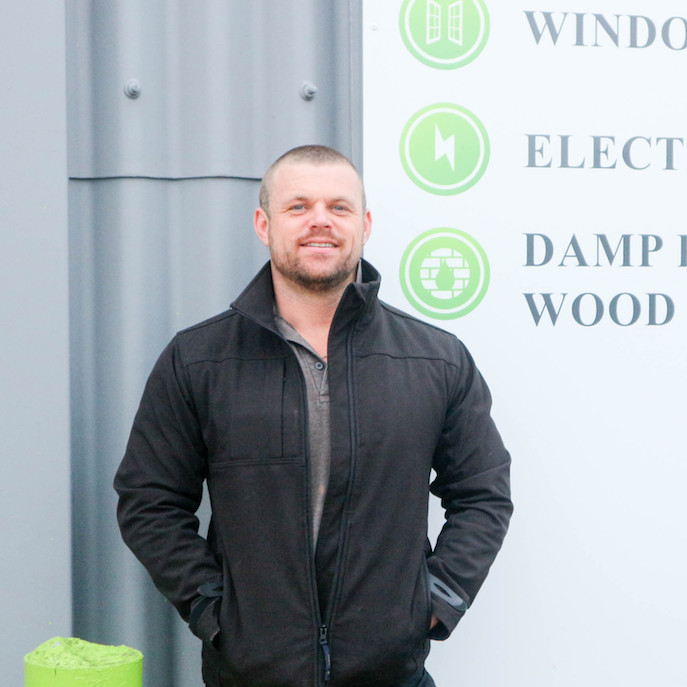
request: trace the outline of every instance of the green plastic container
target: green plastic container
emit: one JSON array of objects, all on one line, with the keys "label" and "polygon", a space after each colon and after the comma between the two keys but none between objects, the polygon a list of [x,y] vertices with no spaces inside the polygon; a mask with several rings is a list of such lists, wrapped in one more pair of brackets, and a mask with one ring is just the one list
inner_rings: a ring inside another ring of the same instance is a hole
[{"label": "green plastic container", "polygon": [[109,646],[91,643],[80,639],[56,637],[42,644],[24,657],[25,679],[25,687],[142,687],[142,669],[143,655],[140,651],[124,646]]}]

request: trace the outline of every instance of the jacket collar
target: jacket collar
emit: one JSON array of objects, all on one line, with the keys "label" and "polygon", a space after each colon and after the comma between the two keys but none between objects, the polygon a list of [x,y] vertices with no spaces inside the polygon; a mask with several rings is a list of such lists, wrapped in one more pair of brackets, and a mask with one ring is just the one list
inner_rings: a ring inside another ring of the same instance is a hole
[{"label": "jacket collar", "polygon": [[[365,260],[361,260],[362,279],[347,286],[337,308],[332,325],[332,333],[336,333],[359,317],[362,325],[374,318],[374,311],[381,278],[377,270]],[[278,333],[274,320],[274,303],[275,299],[269,260],[261,269],[238,297],[231,304],[231,308],[271,331]]]}]

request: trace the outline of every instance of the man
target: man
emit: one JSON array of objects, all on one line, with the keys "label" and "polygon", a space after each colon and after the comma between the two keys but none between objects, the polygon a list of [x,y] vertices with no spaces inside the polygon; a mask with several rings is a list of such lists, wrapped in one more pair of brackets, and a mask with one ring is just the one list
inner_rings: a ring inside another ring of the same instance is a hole
[{"label": "man", "polygon": [[[322,146],[304,146],[285,153],[265,174],[253,226],[272,257],[227,312],[178,334],[160,357],[147,384],[115,485],[120,497],[118,517],[124,539],[192,629],[203,641],[203,678],[212,687],[316,686],[423,687],[435,684],[423,669],[430,639],[446,639],[472,601],[501,545],[512,509],[509,493],[509,457],[489,416],[490,393],[466,350],[453,335],[418,321],[378,300],[379,274],[360,257],[372,227],[361,179],[352,164],[338,152]],[[437,471],[430,490],[442,499],[447,519],[433,551],[426,537],[430,469]],[[197,511],[206,479],[213,513],[207,540],[198,535]]]}]

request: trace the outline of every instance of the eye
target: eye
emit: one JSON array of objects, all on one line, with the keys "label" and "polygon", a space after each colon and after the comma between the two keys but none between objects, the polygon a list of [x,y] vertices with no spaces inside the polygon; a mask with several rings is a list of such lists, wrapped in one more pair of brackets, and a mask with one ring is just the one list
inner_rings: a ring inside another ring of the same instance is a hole
[{"label": "eye", "polygon": [[290,210],[298,212],[302,211],[305,209],[305,205],[302,203],[296,203],[290,207]]}]

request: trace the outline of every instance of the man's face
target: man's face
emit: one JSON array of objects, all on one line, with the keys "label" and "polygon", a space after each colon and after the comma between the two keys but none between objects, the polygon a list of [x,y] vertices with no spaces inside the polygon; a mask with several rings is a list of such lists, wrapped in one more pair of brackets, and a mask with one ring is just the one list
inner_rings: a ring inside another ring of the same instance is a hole
[{"label": "man's face", "polygon": [[353,280],[358,262],[371,230],[371,214],[363,208],[361,183],[356,173],[347,163],[312,164],[305,162],[284,162],[274,170],[269,187],[269,216],[262,207],[256,210],[254,223],[256,232],[263,243],[269,247],[273,267],[285,280],[314,291],[331,291]]}]

